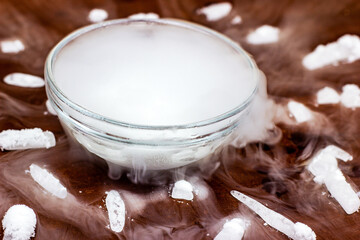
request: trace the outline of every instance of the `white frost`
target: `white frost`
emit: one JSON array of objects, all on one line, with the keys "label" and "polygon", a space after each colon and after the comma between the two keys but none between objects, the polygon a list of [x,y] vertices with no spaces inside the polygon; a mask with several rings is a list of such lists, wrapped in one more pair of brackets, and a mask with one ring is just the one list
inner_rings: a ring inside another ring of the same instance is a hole
[{"label": "white frost", "polygon": [[0,42],[1,51],[4,53],[17,53],[24,50],[25,48],[21,40],[17,39],[15,40],[4,40]]},{"label": "white frost", "polygon": [[231,24],[236,25],[236,24],[240,24],[242,22],[242,18],[238,15],[236,16],[231,20]]},{"label": "white frost", "polygon": [[233,190],[231,191],[231,195],[237,199],[248,207],[261,217],[267,224],[288,236],[289,237],[296,240],[315,240],[316,236],[312,229],[306,225],[298,222],[294,223],[290,220],[282,215],[266,207],[260,203],[253,199],[237,191]]},{"label": "white frost", "polygon": [[279,39],[279,35],[280,31],[278,28],[271,26],[267,25],[263,25],[252,32],[247,36],[247,42],[248,42],[255,45],[260,44],[267,44],[277,42]]},{"label": "white frost", "polygon": [[347,214],[351,214],[357,211],[360,206],[360,200],[356,193],[351,186],[346,180],[342,172],[338,167],[337,159],[339,159],[346,162],[352,160],[352,156],[345,151],[333,145],[330,145],[316,153],[308,166],[308,170],[315,176],[314,181],[320,184],[325,184],[325,185],[330,193],[338,202],[346,212]]},{"label": "white frost", "polygon": [[25,205],[15,205],[10,207],[6,213],[2,221],[2,224],[4,232],[3,240],[28,240],[32,237],[35,237],[35,230],[37,221],[36,216],[33,210]]},{"label": "white frost", "polygon": [[31,164],[30,167],[30,173],[33,179],[42,187],[48,192],[57,197],[62,199],[66,198],[67,194],[67,190],[60,182],[57,178],[56,178],[50,173],[47,170],[40,167],[35,164]]},{"label": "white frost", "polygon": [[103,21],[107,19],[108,17],[108,12],[106,10],[102,9],[93,9],[89,12],[88,19],[89,21],[94,23]]},{"label": "white frost", "polygon": [[243,219],[239,218],[234,218],[229,221],[228,221],[223,225],[223,229],[218,233],[214,239],[215,240],[240,240],[242,239],[245,232],[245,230],[247,226],[246,222]]},{"label": "white frost", "polygon": [[302,104],[294,101],[289,101],[287,106],[291,114],[295,119],[298,123],[300,123],[308,121],[312,119],[312,114],[310,110]]},{"label": "white frost", "polygon": [[317,92],[317,103],[321,105],[324,104],[335,104],[339,103],[340,100],[340,96],[337,91],[332,88],[328,87],[324,87]]},{"label": "white frost", "polygon": [[4,82],[10,85],[18,86],[23,87],[35,88],[42,87],[45,85],[43,78],[28,74],[20,73],[13,73],[6,75],[4,78]]},{"label": "white frost", "polygon": [[355,35],[350,35],[348,34],[341,37],[335,42],[329,43],[326,45],[321,45],[317,46],[315,50],[304,57],[302,62],[305,67],[310,70],[318,69],[327,65],[332,65],[337,66],[341,62],[347,63],[351,63],[359,59],[360,59],[360,38]]},{"label": "white frost", "polygon": [[37,148],[49,148],[55,146],[56,143],[55,138],[53,133],[49,131],[43,131],[39,128],[32,129],[12,130],[5,130],[0,133],[0,150],[17,150]]},{"label": "white frost", "polygon": [[171,197],[175,199],[193,200],[193,187],[190,183],[185,180],[181,180],[176,182],[175,182],[174,186],[172,190]]},{"label": "white frost", "polygon": [[51,104],[49,100],[47,100],[46,103],[47,111],[53,115],[57,115],[56,111],[54,109]]},{"label": "white frost", "polygon": [[159,15],[155,13],[149,12],[151,13],[141,13],[133,14],[127,17],[130,19],[159,19]]},{"label": "white frost", "polygon": [[358,107],[360,107],[360,90],[358,86],[354,84],[345,84],[342,89],[343,91],[340,97],[341,101],[341,102],[345,107],[354,109]]},{"label": "white frost", "polygon": [[215,3],[205,7],[201,8],[196,11],[197,14],[204,14],[206,17],[207,21],[217,21],[225,17],[231,12],[232,8],[232,4],[228,2],[222,2],[220,3]]},{"label": "white frost", "polygon": [[107,207],[111,230],[118,233],[122,231],[124,227],[125,223],[125,213],[126,213],[125,209],[125,205],[118,191],[112,190],[110,192],[106,192],[107,196],[106,197],[106,207]]}]

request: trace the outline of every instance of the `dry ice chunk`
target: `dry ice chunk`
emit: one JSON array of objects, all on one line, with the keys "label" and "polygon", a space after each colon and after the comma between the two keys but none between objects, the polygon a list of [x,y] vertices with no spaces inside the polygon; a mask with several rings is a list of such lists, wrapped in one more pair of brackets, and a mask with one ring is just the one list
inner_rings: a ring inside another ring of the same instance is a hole
[{"label": "dry ice chunk", "polygon": [[326,104],[335,104],[339,103],[340,99],[340,96],[337,91],[332,88],[328,87],[324,87],[317,92],[317,102],[319,105]]},{"label": "dry ice chunk", "polygon": [[197,14],[204,14],[206,17],[207,21],[217,21],[225,17],[231,12],[232,8],[232,4],[228,2],[221,2],[219,3],[215,3],[205,7],[201,8],[196,11]]},{"label": "dry ice chunk", "polygon": [[345,84],[342,89],[343,91],[340,97],[340,100],[341,102],[345,107],[354,109],[358,107],[360,107],[360,89],[357,85],[353,84]]},{"label": "dry ice chunk", "polygon": [[6,213],[2,221],[2,224],[4,232],[3,240],[28,240],[32,237],[35,237],[35,230],[37,221],[36,216],[33,210],[25,205],[15,205],[10,207]]},{"label": "dry ice chunk", "polygon": [[262,218],[267,224],[288,236],[289,237],[295,240],[315,240],[316,236],[312,229],[306,225],[298,222],[294,223],[290,220],[282,215],[266,207],[260,203],[253,199],[235,190],[231,190],[231,195],[244,204],[252,210]]},{"label": "dry ice chunk", "polygon": [[106,197],[106,207],[107,207],[111,230],[118,233],[122,231],[124,227],[125,223],[125,213],[126,213],[125,209],[125,205],[118,191],[112,190],[110,192],[106,192],[107,196]]},{"label": "dry ice chunk", "polygon": [[0,42],[0,47],[2,52],[5,53],[17,53],[22,51],[26,48],[25,47],[21,40],[17,39],[13,39],[15,40],[4,40]]},{"label": "dry ice chunk", "polygon": [[360,59],[360,40],[359,36],[346,34],[338,39],[336,42],[329,43],[326,45],[321,45],[317,46],[315,50],[304,57],[302,62],[305,67],[310,70],[314,70],[328,65],[332,65],[336,66],[341,62],[347,63],[351,63],[359,59]]},{"label": "dry ice chunk", "polygon": [[256,45],[261,44],[268,44],[276,42],[279,40],[279,35],[280,31],[278,28],[271,26],[267,25],[263,25],[252,32],[247,36],[247,41],[248,43]]},{"label": "dry ice chunk", "polygon": [[149,12],[151,13],[141,13],[133,14],[127,17],[130,19],[159,19],[159,15],[155,13]]},{"label": "dry ice chunk", "polygon": [[299,123],[305,122],[311,120],[313,116],[310,110],[302,104],[294,101],[289,101],[287,105],[291,115],[295,118],[295,120]]},{"label": "dry ice chunk", "polygon": [[13,73],[6,75],[3,80],[5,81],[4,82],[10,85],[18,86],[23,87],[35,88],[42,87],[45,85],[43,78],[36,76],[28,74],[20,73]]},{"label": "dry ice chunk", "polygon": [[93,9],[89,12],[88,19],[89,21],[95,23],[97,22],[101,22],[107,19],[108,17],[108,12],[106,10],[102,9]]},{"label": "dry ice chunk", "polygon": [[46,107],[48,112],[53,115],[57,115],[56,111],[54,109],[51,104],[49,100],[47,100],[46,103]]},{"label": "dry ice chunk", "polygon": [[356,193],[351,186],[346,180],[342,172],[338,167],[337,159],[339,159],[346,162],[352,160],[352,156],[345,151],[333,145],[331,145],[319,151],[313,156],[309,165],[308,166],[308,170],[315,176],[314,181],[320,184],[325,184],[328,190],[331,194],[336,200],[340,204],[347,214],[351,214],[357,211],[360,206],[360,200]]},{"label": "dry ice chunk", "polygon": [[175,199],[192,200],[193,200],[193,186],[187,181],[185,180],[176,181],[172,189],[171,197]]},{"label": "dry ice chunk", "polygon": [[29,173],[30,172],[31,176],[34,180],[35,181],[48,192],[57,197],[62,199],[66,198],[67,194],[67,189],[61,184],[59,180],[50,173],[47,170],[40,167],[35,164],[31,164]]},{"label": "dry ice chunk", "polygon": [[223,226],[222,230],[218,233],[214,239],[215,240],[240,240],[242,239],[246,229],[247,225],[247,224],[243,219],[239,218],[234,218],[226,222]]},{"label": "dry ice chunk", "polygon": [[231,24],[235,24],[233,25],[239,24],[243,21],[242,20],[241,16],[238,15],[236,16],[231,20]]},{"label": "dry ice chunk", "polygon": [[49,148],[55,146],[56,143],[55,138],[53,133],[49,131],[43,131],[39,128],[32,129],[12,130],[5,130],[0,133],[0,150],[20,150],[24,149],[43,148]]}]

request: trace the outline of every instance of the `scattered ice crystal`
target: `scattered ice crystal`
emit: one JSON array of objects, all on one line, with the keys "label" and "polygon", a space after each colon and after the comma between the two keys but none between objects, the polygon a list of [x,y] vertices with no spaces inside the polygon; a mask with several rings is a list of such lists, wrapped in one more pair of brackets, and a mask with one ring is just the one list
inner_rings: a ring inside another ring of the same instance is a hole
[{"label": "scattered ice crystal", "polygon": [[234,218],[229,221],[228,221],[223,225],[223,229],[218,233],[214,239],[215,240],[240,240],[242,239],[247,226],[246,222],[243,219],[239,218]]},{"label": "scattered ice crystal", "polygon": [[35,88],[42,87],[45,85],[43,78],[28,74],[20,73],[13,73],[6,75],[4,78],[4,82],[10,85],[18,86],[23,87]]},{"label": "scattered ice crystal", "polygon": [[21,40],[17,39],[15,40],[4,40],[0,42],[1,51],[4,53],[17,53],[24,50],[25,48]]},{"label": "scattered ice crystal", "polygon": [[62,199],[66,198],[67,194],[67,190],[60,182],[57,178],[56,178],[50,173],[47,170],[40,167],[35,164],[31,164],[30,167],[30,173],[33,179],[42,187],[48,192],[57,197]]},{"label": "scattered ice crystal", "polygon": [[176,182],[175,183],[172,190],[171,197],[175,199],[193,200],[193,187],[188,181],[184,180],[181,180]]},{"label": "scattered ice crystal", "polygon": [[237,25],[235,24],[240,24],[242,21],[241,17],[238,15],[236,16],[231,20],[231,24]]},{"label": "scattered ice crystal", "polygon": [[198,200],[204,200],[208,199],[208,198],[210,194],[209,190],[206,185],[197,183],[196,184],[194,187],[194,192],[197,197]]},{"label": "scattered ice crystal", "polygon": [[282,215],[266,207],[260,203],[253,199],[235,190],[231,190],[231,195],[247,206],[257,214],[267,223],[272,227],[283,233],[289,237],[295,240],[315,240],[316,236],[312,229],[306,225],[301,223],[294,223],[290,220]]},{"label": "scattered ice crystal", "polygon": [[352,156],[345,151],[333,145],[330,145],[316,153],[308,166],[308,170],[315,176],[314,181],[320,184],[325,184],[332,197],[334,197],[343,208],[347,214],[351,214],[357,211],[360,206],[360,200],[356,193],[351,186],[346,180],[342,172],[338,167],[337,159],[347,162],[346,161],[352,160]]},{"label": "scattered ice crystal", "polygon": [[149,12],[151,13],[141,13],[133,14],[127,17],[130,19],[159,19],[159,15],[155,13]]},{"label": "scattered ice crystal", "polygon": [[122,231],[124,227],[125,223],[125,213],[126,213],[125,209],[125,205],[118,191],[112,190],[110,192],[106,192],[107,196],[106,197],[106,207],[107,207],[111,230],[118,233]]},{"label": "scattered ice crystal", "polygon": [[335,42],[329,43],[326,45],[321,45],[317,46],[315,50],[304,57],[302,62],[305,67],[310,70],[314,70],[323,67],[327,65],[332,65],[337,66],[340,62],[347,63],[351,63],[359,59],[360,59],[360,40],[359,36],[347,34],[341,37]]},{"label": "scattered ice crystal", "polygon": [[102,9],[93,9],[89,12],[88,19],[89,21],[95,23],[97,22],[101,22],[107,19],[108,17],[108,12],[106,10]]},{"label": "scattered ice crystal", "polygon": [[346,162],[347,161],[352,160],[352,156],[345,151],[333,145],[330,145],[316,153],[312,158],[310,164],[308,165],[308,169],[315,177],[315,181],[319,183],[324,183],[324,179],[328,174],[336,171],[339,170],[336,158],[342,160]]},{"label": "scattered ice crystal", "polygon": [[32,237],[35,237],[35,231],[37,219],[35,214],[33,210],[25,205],[15,205],[10,207],[6,213],[2,221],[2,224],[4,232],[3,240],[28,240]]},{"label": "scattered ice crystal", "polygon": [[352,154],[351,156],[348,152],[347,152],[340,148],[334,145],[328,145],[327,147],[322,150],[325,152],[330,154],[338,159],[339,159],[345,162],[353,160]]},{"label": "scattered ice crystal", "polygon": [[317,92],[317,103],[320,104],[333,104],[341,102],[344,107],[354,109],[360,107],[360,88],[355,84],[345,84],[342,89],[343,91],[340,96],[335,90],[329,87],[325,87]]},{"label": "scattered ice crystal", "polygon": [[339,103],[340,99],[340,96],[337,91],[332,88],[328,87],[324,87],[317,92],[317,102],[319,105],[326,104],[335,104]]},{"label": "scattered ice crystal", "polygon": [[341,102],[345,107],[354,109],[358,107],[360,107],[360,89],[357,85],[353,84],[345,84],[342,89],[343,91],[340,97],[341,101]]},{"label": "scattered ice crystal", "polygon": [[11,130],[5,130],[0,133],[0,150],[17,150],[37,148],[49,148],[55,146],[56,141],[53,133],[49,131],[43,131],[39,128],[32,128],[34,129]]},{"label": "scattered ice crystal", "polygon": [[305,240],[309,240],[316,239],[316,236],[313,230],[308,226],[300,222],[296,222],[294,226],[295,230],[295,237],[294,235],[293,239]]},{"label": "scattered ice crystal", "polygon": [[336,199],[339,204],[340,204],[347,214],[351,214],[357,212],[360,206],[360,200],[356,193],[352,188],[351,186],[346,180],[342,172],[339,169],[335,171],[328,174],[324,180],[325,185],[328,190],[331,194],[332,197]]},{"label": "scattered ice crystal", "polygon": [[217,21],[225,17],[231,12],[232,8],[232,4],[228,2],[222,2],[220,3],[215,3],[205,7],[201,8],[196,11],[197,14],[204,14],[206,17],[207,21]]},{"label": "scattered ice crystal", "polygon": [[300,123],[308,121],[312,119],[312,114],[310,110],[302,104],[294,101],[290,101],[287,106],[291,114],[295,119],[298,123]]},{"label": "scattered ice crystal", "polygon": [[47,100],[46,103],[47,111],[53,115],[57,115],[56,111],[54,109],[51,104],[49,100]]},{"label": "scattered ice crystal", "polygon": [[278,41],[279,37],[280,30],[278,28],[271,26],[267,25],[263,25],[252,32],[247,36],[247,42],[248,42],[255,45],[260,44],[266,44],[273,43]]}]

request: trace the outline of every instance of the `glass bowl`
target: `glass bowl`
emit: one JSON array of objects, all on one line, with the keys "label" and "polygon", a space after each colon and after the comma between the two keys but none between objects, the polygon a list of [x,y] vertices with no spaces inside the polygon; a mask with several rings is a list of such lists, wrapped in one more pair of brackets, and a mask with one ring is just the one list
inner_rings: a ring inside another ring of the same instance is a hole
[{"label": "glass bowl", "polygon": [[[48,55],[45,65],[46,92],[49,100],[56,112],[67,134],[73,138],[89,151],[109,162],[125,168],[143,168],[151,170],[162,170],[180,167],[208,157],[217,152],[237,135],[242,133],[235,130],[246,120],[250,110],[252,101],[258,90],[259,80],[259,71],[254,61],[239,45],[220,33],[199,25],[180,20],[168,19],[143,20],[127,19],[120,19],[99,23],[81,28],[72,33],[59,42]],[[128,25],[141,22],[164,25],[170,25],[191,30],[219,40],[231,47],[246,63],[252,74],[250,81],[255,83],[252,92],[246,100],[238,103],[236,108],[205,120],[188,124],[156,126],[132,124],[109,118],[84,108],[73,101],[61,91],[54,76],[54,67],[58,55],[71,41],[88,32],[113,25]]]}]

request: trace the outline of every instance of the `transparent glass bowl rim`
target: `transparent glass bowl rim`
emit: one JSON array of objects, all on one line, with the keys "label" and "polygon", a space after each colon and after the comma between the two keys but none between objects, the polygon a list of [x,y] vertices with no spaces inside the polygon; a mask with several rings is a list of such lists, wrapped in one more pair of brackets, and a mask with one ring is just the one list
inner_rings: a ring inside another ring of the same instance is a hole
[{"label": "transparent glass bowl rim", "polygon": [[[106,21],[86,26],[78,29],[68,35],[59,42],[50,52],[45,63],[45,79],[53,93],[62,101],[77,112],[91,118],[122,127],[140,129],[158,130],[175,129],[184,129],[200,127],[210,125],[224,120],[237,114],[246,108],[253,98],[257,91],[259,83],[259,71],[255,62],[245,50],[240,47],[240,45],[224,35],[208,28],[197,24],[177,19],[166,19],[118,19]],[[252,92],[246,100],[233,109],[224,113],[208,119],[188,124],[172,125],[142,125],[129,123],[109,118],[91,111],[75,103],[64,94],[57,85],[55,79],[53,72],[53,68],[57,56],[65,46],[75,39],[91,31],[117,24],[126,25],[138,22],[150,24],[170,25],[184,28],[214,37],[224,42],[234,49],[238,54],[242,55],[249,65],[252,71],[252,81],[255,81],[255,86]]]}]

